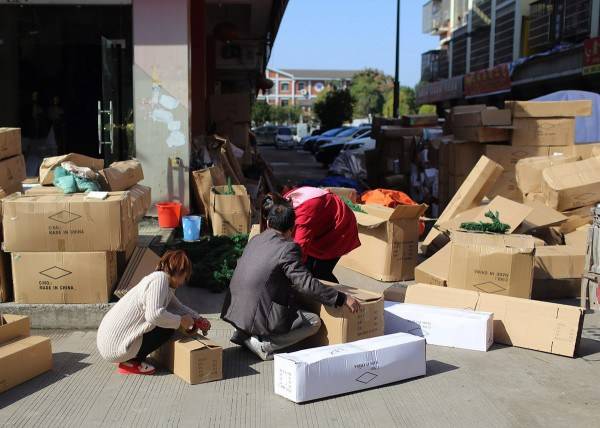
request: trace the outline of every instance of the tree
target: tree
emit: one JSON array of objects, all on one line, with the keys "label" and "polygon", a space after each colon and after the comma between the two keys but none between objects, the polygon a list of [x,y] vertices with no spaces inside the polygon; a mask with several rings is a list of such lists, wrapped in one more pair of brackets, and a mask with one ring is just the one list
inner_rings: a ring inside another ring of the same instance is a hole
[{"label": "tree", "polygon": [[[414,89],[403,85],[400,89],[399,106],[399,115],[417,114],[416,95]],[[386,117],[393,117],[393,91],[389,93],[385,104],[383,110],[383,115]]]},{"label": "tree", "polygon": [[267,122],[271,121],[272,111],[272,107],[267,102],[263,101],[258,101],[253,105],[252,114],[252,121],[258,126],[262,125]]},{"label": "tree", "polygon": [[344,122],[352,119],[353,111],[353,103],[354,101],[349,89],[338,89],[334,88],[322,92],[317,99],[314,106],[314,112],[316,116],[321,123],[321,128],[329,129],[341,126]]},{"label": "tree", "polygon": [[385,97],[388,92],[393,90],[393,81],[391,77],[378,70],[367,68],[354,75],[350,88],[351,93],[354,99],[354,117],[358,117],[362,118],[366,117],[370,114],[381,115],[385,101]]},{"label": "tree", "polygon": [[419,109],[418,114],[423,115],[430,115],[437,114],[437,110],[435,105],[426,104],[422,105],[421,105]]}]

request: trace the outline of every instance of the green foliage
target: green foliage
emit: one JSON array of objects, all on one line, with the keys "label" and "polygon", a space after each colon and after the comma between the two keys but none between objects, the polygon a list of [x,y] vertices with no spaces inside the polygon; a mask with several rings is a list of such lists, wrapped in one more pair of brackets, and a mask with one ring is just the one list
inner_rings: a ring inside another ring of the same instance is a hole
[{"label": "green foliage", "polygon": [[227,188],[225,192],[224,191],[224,195],[235,195],[235,192],[233,188],[232,183],[231,177],[227,177]]},{"label": "green foliage", "polygon": [[314,111],[323,128],[329,129],[341,126],[344,122],[352,120],[353,115],[353,98],[349,89],[340,89],[332,88],[319,95],[314,106]]},{"label": "green foliage", "polygon": [[341,198],[344,202],[351,210],[355,212],[366,213],[359,204],[356,204],[351,201],[351,200],[344,196],[341,197]]},{"label": "green foliage", "polygon": [[385,101],[386,94],[393,90],[393,82],[392,78],[377,70],[368,68],[354,75],[350,88],[350,91],[354,99],[354,117],[364,118],[370,114],[377,115],[381,115]]},{"label": "green foliage", "polygon": [[[416,96],[415,90],[413,88],[405,86],[400,87],[399,108],[399,115],[402,116],[402,115],[415,114],[417,113]],[[393,117],[393,91],[388,94],[383,110],[383,115],[386,117]]]},{"label": "green foliage", "polygon": [[286,123],[297,123],[302,113],[301,107],[292,105],[286,106],[282,106],[270,105],[263,101],[258,101],[253,105],[252,116],[252,121],[258,126],[268,123],[275,123],[279,124]]},{"label": "green foliage", "polygon": [[255,124],[259,126],[271,120],[272,111],[272,107],[267,102],[263,101],[258,101],[253,105],[252,112],[252,120]]},{"label": "green foliage", "polygon": [[495,214],[491,210],[485,213],[485,217],[492,219],[492,223],[476,222],[467,222],[461,223],[460,228],[468,231],[485,232],[499,234],[503,234],[507,233],[510,228],[510,225],[502,223],[500,220],[498,210]]},{"label": "green foliage", "polygon": [[424,104],[419,107],[418,114],[421,115],[426,115],[437,114],[437,110],[435,105]]}]

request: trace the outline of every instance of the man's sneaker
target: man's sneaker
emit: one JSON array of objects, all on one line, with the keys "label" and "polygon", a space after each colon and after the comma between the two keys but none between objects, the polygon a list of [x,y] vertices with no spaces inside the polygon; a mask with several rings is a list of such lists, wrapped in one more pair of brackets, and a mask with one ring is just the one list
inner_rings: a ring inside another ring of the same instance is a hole
[{"label": "man's sneaker", "polygon": [[270,344],[262,342],[256,337],[252,336],[244,342],[244,345],[261,359],[264,361],[269,361],[274,359],[272,350]]},{"label": "man's sneaker", "polygon": [[137,362],[128,362],[120,363],[118,367],[118,372],[122,374],[150,375],[154,374],[156,370],[153,366],[145,362]]},{"label": "man's sneaker", "polygon": [[247,334],[240,330],[236,329],[234,333],[232,335],[230,339],[231,342],[239,346],[244,346],[244,342],[250,337]]}]

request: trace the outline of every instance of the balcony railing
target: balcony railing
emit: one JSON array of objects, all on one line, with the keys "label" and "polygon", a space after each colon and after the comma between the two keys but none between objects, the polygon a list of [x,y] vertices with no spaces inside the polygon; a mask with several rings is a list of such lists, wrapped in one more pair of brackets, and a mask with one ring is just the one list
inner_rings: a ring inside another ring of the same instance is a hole
[{"label": "balcony railing", "polygon": [[422,81],[431,82],[448,78],[448,58],[446,50],[433,50],[422,54],[422,62],[421,79]]}]

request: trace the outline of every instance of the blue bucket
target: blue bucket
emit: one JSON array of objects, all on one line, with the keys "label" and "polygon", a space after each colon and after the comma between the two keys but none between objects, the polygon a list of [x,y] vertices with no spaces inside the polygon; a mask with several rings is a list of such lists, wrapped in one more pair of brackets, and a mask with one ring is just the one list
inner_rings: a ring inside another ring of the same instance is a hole
[{"label": "blue bucket", "polygon": [[200,236],[201,226],[202,220],[200,216],[184,216],[182,220],[184,237],[184,241],[195,241],[199,240]]}]

